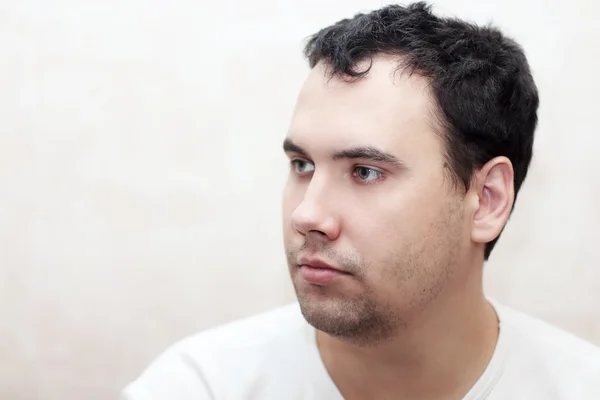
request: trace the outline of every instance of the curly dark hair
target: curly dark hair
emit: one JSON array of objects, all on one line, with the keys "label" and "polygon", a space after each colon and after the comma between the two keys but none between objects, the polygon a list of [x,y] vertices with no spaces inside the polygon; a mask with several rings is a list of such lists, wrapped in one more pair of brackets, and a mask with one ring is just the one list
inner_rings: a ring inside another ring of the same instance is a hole
[{"label": "curly dark hair", "polygon": [[[358,79],[367,75],[371,64],[359,69],[363,61],[372,61],[372,57],[381,54],[398,55],[398,68],[427,77],[430,81],[431,89],[436,105],[435,114],[440,126],[445,145],[446,166],[456,187],[468,190],[473,172],[494,157],[505,156],[511,161],[514,171],[514,188],[516,196],[525,178],[531,160],[539,97],[524,51],[515,41],[505,36],[497,29],[491,26],[482,27],[457,19],[436,17],[429,6],[423,1],[406,6],[392,5],[367,13],[361,13],[325,28],[310,37],[303,51],[311,68],[323,61],[333,76]],[[486,244],[484,256],[487,260],[498,238]]]}]

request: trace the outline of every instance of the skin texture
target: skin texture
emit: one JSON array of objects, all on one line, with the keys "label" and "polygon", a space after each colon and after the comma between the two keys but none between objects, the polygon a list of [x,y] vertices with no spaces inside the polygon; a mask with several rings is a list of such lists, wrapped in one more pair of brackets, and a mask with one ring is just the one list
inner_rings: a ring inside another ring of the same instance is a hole
[{"label": "skin texture", "polygon": [[[319,64],[311,71],[300,93],[284,147],[291,163],[283,198],[284,243],[291,277],[304,317],[316,328],[320,352],[329,373],[345,398],[400,398],[398,393],[404,393],[407,398],[461,398],[480,376],[491,357],[497,339],[498,323],[494,311],[484,298],[481,288],[484,244],[498,236],[508,218],[514,199],[511,162],[503,156],[491,160],[474,174],[469,190],[455,188],[445,165],[444,148],[426,78],[398,70],[398,58],[378,56],[373,59],[372,69],[367,76],[359,80],[329,77],[326,64]],[[317,259],[348,273],[326,284],[312,284],[303,279],[299,266],[307,259]]]}]

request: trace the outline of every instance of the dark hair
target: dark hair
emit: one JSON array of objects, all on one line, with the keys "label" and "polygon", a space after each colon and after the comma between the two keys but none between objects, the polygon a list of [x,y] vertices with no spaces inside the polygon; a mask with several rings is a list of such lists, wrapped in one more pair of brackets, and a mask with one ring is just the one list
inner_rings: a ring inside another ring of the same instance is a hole
[{"label": "dark hair", "polygon": [[[309,38],[304,51],[311,68],[323,60],[333,75],[358,79],[368,74],[371,65],[359,70],[357,66],[360,62],[372,60],[373,56],[380,54],[399,55],[399,68],[428,77],[436,104],[436,118],[441,125],[446,149],[446,164],[455,185],[468,190],[472,173],[496,156],[506,156],[513,164],[515,197],[525,177],[531,160],[539,97],[524,52],[518,44],[491,26],[481,27],[456,19],[436,17],[423,1],[406,6],[391,5],[366,14],[358,14],[350,19],[345,19],[321,30]],[[486,244],[484,255],[487,260],[498,238]]]}]

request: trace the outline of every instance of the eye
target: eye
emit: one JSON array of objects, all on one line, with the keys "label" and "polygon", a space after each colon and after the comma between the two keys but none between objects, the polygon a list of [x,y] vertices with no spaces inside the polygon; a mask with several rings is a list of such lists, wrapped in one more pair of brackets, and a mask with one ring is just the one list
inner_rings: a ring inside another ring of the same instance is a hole
[{"label": "eye", "polygon": [[291,165],[295,173],[299,175],[304,175],[314,171],[315,169],[315,165],[311,162],[301,159],[294,159],[292,160],[291,161]]},{"label": "eye", "polygon": [[367,183],[373,183],[384,177],[383,176],[383,173],[375,169],[361,166],[356,166],[353,172],[352,176],[362,182]]}]

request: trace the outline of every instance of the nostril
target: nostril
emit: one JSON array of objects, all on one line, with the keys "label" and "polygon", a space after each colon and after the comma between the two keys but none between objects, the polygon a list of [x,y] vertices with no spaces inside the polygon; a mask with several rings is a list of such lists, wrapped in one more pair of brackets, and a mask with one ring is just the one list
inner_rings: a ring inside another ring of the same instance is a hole
[{"label": "nostril", "polygon": [[327,238],[327,234],[325,232],[318,230],[312,230],[308,232],[310,233],[308,234],[314,234],[323,238]]}]

